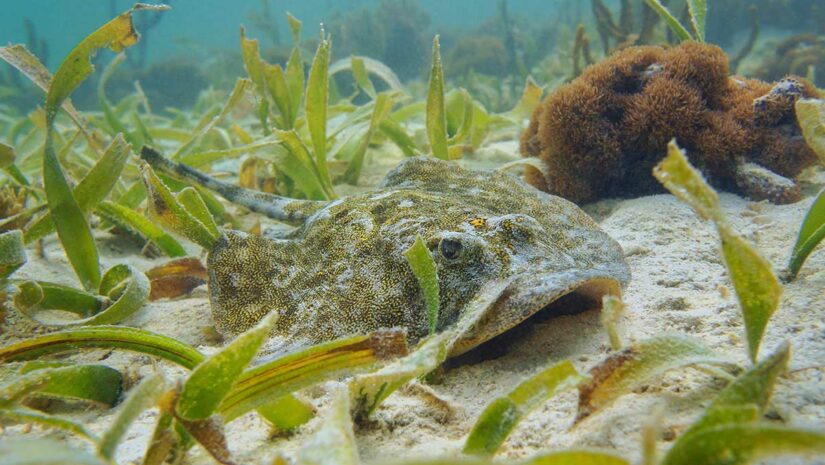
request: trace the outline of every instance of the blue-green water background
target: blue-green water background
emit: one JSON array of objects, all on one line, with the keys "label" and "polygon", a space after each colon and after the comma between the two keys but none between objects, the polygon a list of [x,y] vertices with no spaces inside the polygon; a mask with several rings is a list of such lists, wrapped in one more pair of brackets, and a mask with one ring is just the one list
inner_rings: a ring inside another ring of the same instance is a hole
[{"label": "blue-green water background", "polygon": [[[614,38],[606,48],[600,37],[591,0],[169,0],[171,11],[135,13],[135,25],[142,35],[141,43],[127,52],[128,61],[115,72],[107,87],[114,101],[133,91],[133,82],[142,82],[151,103],[176,108],[190,107],[204,88],[229,89],[237,78],[245,74],[239,52],[239,28],[246,25],[248,37],[260,39],[262,56],[269,62],[284,63],[292,45],[285,13],[290,12],[303,22],[301,45],[308,59],[323,23],[332,35],[334,60],[347,58],[350,54],[365,55],[386,63],[406,83],[426,80],[430,57],[429,44],[434,34],[440,34],[447,80],[468,89],[489,108],[500,110],[513,104],[527,75],[549,88],[574,75],[571,53],[576,27],[582,23],[588,32],[595,62],[622,45]],[[816,84],[825,87],[825,0],[710,0],[708,13],[707,40],[724,48],[732,58],[744,48],[754,27],[749,8],[758,10],[759,39],[742,66],[733,71],[767,80],[776,80],[788,74],[816,75]],[[132,0],[3,0],[0,18],[0,44],[24,43],[53,71],[76,44],[107,21],[132,6]],[[43,97],[6,65],[0,65],[0,103],[24,113],[36,107]],[[819,47],[810,53],[808,41],[793,52],[809,56],[803,60],[790,59],[775,66],[770,63],[781,40],[800,33],[818,37]],[[82,109],[96,109],[96,72],[72,97]],[[635,18],[631,33],[640,31],[645,0],[630,0]],[[620,0],[603,0],[618,24]],[[664,43],[666,28],[660,20],[653,43]],[[684,17],[684,0],[671,0],[668,4]],[[102,52],[96,64],[105,64],[113,54]],[[503,21],[501,13],[505,5],[509,21]]]},{"label": "blue-green water background", "polygon": [[[148,63],[179,54],[186,54],[193,45],[207,49],[237,49],[239,26],[250,23],[249,15],[261,9],[260,0],[173,0],[170,11],[163,14],[163,19],[146,35]],[[56,57],[63,57],[84,37],[111,18],[113,11],[122,12],[135,2],[126,0],[3,0],[3,13],[0,17],[0,43],[25,43],[28,35],[22,19],[30,17],[39,35],[49,43],[49,68],[54,69],[59,63]],[[438,32],[439,28],[456,26],[470,28],[497,14],[498,0],[419,0],[420,6],[430,14],[432,32]],[[318,34],[320,24],[335,14],[364,7],[375,7],[379,0],[278,0],[271,3],[273,16],[281,21],[285,12],[290,12],[304,23],[303,37]],[[514,0],[507,5],[514,15],[523,15],[537,19],[554,17],[561,0]],[[280,24],[282,40],[288,36],[286,21]],[[582,9],[589,12],[589,4],[582,3]]]}]

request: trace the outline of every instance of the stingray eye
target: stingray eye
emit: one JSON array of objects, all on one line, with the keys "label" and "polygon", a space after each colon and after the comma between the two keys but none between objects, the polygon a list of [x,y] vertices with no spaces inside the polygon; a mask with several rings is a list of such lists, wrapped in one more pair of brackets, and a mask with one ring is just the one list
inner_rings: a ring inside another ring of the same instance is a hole
[{"label": "stingray eye", "polygon": [[442,239],[439,245],[439,250],[442,256],[449,260],[453,260],[458,258],[461,254],[463,248],[462,243],[458,241],[453,239]]}]

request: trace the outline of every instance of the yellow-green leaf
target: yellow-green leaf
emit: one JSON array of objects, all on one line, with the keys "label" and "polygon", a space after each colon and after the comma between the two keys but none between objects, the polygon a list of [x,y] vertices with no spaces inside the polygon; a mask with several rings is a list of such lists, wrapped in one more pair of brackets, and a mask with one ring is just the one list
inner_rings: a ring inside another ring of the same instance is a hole
[{"label": "yellow-green leaf", "polygon": [[27,258],[23,241],[23,233],[19,230],[14,230],[9,232],[0,234],[0,285],[27,261]]},{"label": "yellow-green leaf", "polygon": [[576,422],[580,421],[610,404],[618,398],[669,370],[699,364],[730,365],[729,361],[717,355],[696,338],[675,334],[651,338],[631,345],[618,352],[614,352],[590,370],[590,379],[579,386],[579,406]]},{"label": "yellow-green leaf", "polygon": [[419,284],[427,313],[429,330],[430,335],[435,333],[437,328],[440,304],[439,289],[439,284],[436,266],[430,252],[420,234],[411,247],[405,252],[405,256]]},{"label": "yellow-green leaf", "polygon": [[267,123],[269,104],[267,97],[267,85],[266,78],[264,74],[264,63],[260,56],[258,41],[253,39],[247,39],[245,35],[245,29],[241,26],[241,53],[244,65],[251,80],[254,84],[258,99],[258,115],[264,134],[269,134],[269,128]]},{"label": "yellow-green leaf", "polygon": [[14,300],[16,306],[21,312],[28,314],[40,309],[60,310],[70,312],[85,318],[97,313],[110,304],[107,298],[77,289],[73,287],[42,281],[25,281],[16,283],[18,292]]},{"label": "yellow-green leaf", "polygon": [[722,252],[742,310],[750,358],[754,362],[757,358],[760,343],[768,322],[778,306],[782,289],[768,262],[730,227],[720,207],[717,194],[705,181],[701,174],[688,161],[683,151],[676,144],[673,140],[668,145],[668,156],[653,169],[654,176],[672,193],[693,207],[701,217],[712,220],[716,225],[722,245]]},{"label": "yellow-green leaf", "polygon": [[254,84],[259,96],[264,99],[266,95],[266,80],[264,75],[263,64],[260,55],[258,41],[255,39],[247,39],[245,33],[245,27],[240,27],[241,47],[241,53],[245,68],[250,79]]},{"label": "yellow-green leaf", "polygon": [[569,450],[540,454],[536,457],[528,459],[520,463],[520,465],[629,465],[628,461],[618,456],[611,452],[585,449],[586,450]]},{"label": "yellow-green leaf", "polygon": [[219,238],[212,231],[179,203],[177,199],[166,186],[157,176],[149,165],[144,163],[141,168],[143,180],[149,194],[148,207],[151,216],[165,227],[200,245],[210,251]]},{"label": "yellow-green leaf", "polygon": [[354,436],[352,420],[350,414],[350,400],[344,387],[340,386],[334,389],[332,393],[332,400],[325,415],[321,426],[301,447],[298,453],[297,465],[360,465],[357,447]]},{"label": "yellow-green leaf", "polygon": [[[44,426],[50,428],[57,428],[71,433],[89,440],[96,443],[97,438],[81,424],[71,420],[53,415],[46,414],[40,411],[23,407],[9,409],[0,409],[0,419],[19,424],[35,424]],[[0,452],[5,459],[7,456]],[[66,456],[61,459],[66,461]],[[37,462],[39,465],[45,462]],[[60,464],[68,462],[61,461]],[[0,451],[2,451],[2,446],[0,446]]]},{"label": "yellow-green leaf", "polygon": [[98,102],[103,112],[104,117],[111,130],[119,136],[124,137],[133,147],[139,147],[143,145],[143,140],[136,134],[131,133],[122,122],[118,113],[106,96],[105,87],[108,81],[119,65],[124,61],[126,57],[124,53],[118,53],[105,67],[99,79],[97,88],[98,98]]},{"label": "yellow-green leaf", "polygon": [[796,241],[792,251],[792,255],[789,264],[789,275],[790,279],[794,279],[798,274],[802,266],[807,258],[825,237],[825,189],[818,194],[805,216]]},{"label": "yellow-green leaf", "polygon": [[371,140],[375,132],[383,121],[389,114],[394,104],[394,100],[390,94],[386,93],[381,93],[375,98],[373,111],[369,125],[356,150],[351,159],[346,171],[343,176],[343,180],[351,184],[356,185],[360,176],[365,156]]},{"label": "yellow-green leaf", "polygon": [[432,57],[432,65],[429,80],[428,92],[426,106],[426,128],[432,154],[436,157],[445,160],[449,158],[448,151],[446,113],[444,95],[444,79],[440,53],[439,37],[436,35],[433,40]]},{"label": "yellow-green leaf", "polygon": [[508,279],[491,283],[482,290],[466,305],[458,322],[448,330],[434,335],[420,342],[414,351],[408,355],[373,372],[355,376],[349,383],[349,390],[356,417],[365,417],[377,408],[384,399],[414,378],[425,376],[437,368],[445,361],[461,338],[480,320],[498,299],[509,284]]},{"label": "yellow-green leaf", "polygon": [[313,346],[285,355],[245,371],[222,403],[219,410],[225,420],[229,421],[251,410],[263,407],[282,396],[323,380],[335,378],[345,372],[360,370],[380,362],[406,354],[407,348],[403,333],[398,330],[384,330],[365,336],[355,336]]},{"label": "yellow-green leaf", "polygon": [[170,257],[181,257],[186,255],[186,251],[176,239],[167,233],[159,226],[136,211],[123,205],[117,204],[112,202],[104,201],[97,205],[96,213],[112,223],[125,230],[135,232],[141,236],[155,244],[163,253]]},{"label": "yellow-green leaf", "polygon": [[88,324],[109,324],[118,322],[130,315],[140,308],[147,299],[149,291],[149,281],[145,275],[130,265],[123,263],[110,267],[103,276],[97,293],[114,301],[100,313],[92,317]]},{"label": "yellow-green leaf", "polygon": [[718,426],[723,423],[735,422],[756,421],[767,408],[777,380],[785,372],[790,356],[790,345],[786,343],[770,356],[756,364],[735,379],[717,395],[705,411],[702,417],[697,421],[681,436],[677,442],[683,441],[696,432],[708,427]]},{"label": "yellow-green leaf", "polygon": [[0,442],[0,457],[3,457],[5,465],[109,465],[109,462],[84,450],[72,447],[64,440],[59,440],[44,438],[8,438]]},{"label": "yellow-green leaf", "polygon": [[64,250],[81,283],[85,289],[94,289],[100,283],[100,273],[98,252],[91,229],[82,210],[73,195],[71,188],[53,149],[51,141],[51,130],[48,130],[43,159],[43,181],[50,215]]},{"label": "yellow-green leaf", "polygon": [[[103,325],[117,323],[140,309],[148,297],[150,288],[149,280],[144,274],[125,264],[118,264],[107,270],[102,279],[98,291],[99,295],[113,300],[111,304],[105,307],[99,305],[91,309],[91,301],[70,288],[54,285],[42,286],[37,283],[29,282],[29,286],[35,285],[37,289],[32,290],[40,293],[39,297],[29,297],[22,293],[15,300],[18,310],[47,326]],[[59,320],[50,319],[46,321],[37,318],[37,312],[56,308],[73,312],[87,317],[81,319]],[[77,302],[81,308],[72,308],[65,304]]]},{"label": "yellow-green leaf", "polygon": [[285,74],[280,65],[276,65],[264,64],[264,73],[269,94],[279,111],[281,116],[282,123],[279,128],[284,130],[293,128],[296,115],[292,115],[292,108],[291,97]]},{"label": "yellow-green leaf", "polygon": [[[343,58],[331,64],[329,70],[331,76],[346,70],[351,70],[358,86],[365,90],[372,85],[371,79],[363,80],[371,75],[379,78],[386,83],[391,91],[396,91],[403,92],[403,86],[399,78],[388,66],[381,62],[372,58],[365,56],[357,56],[353,55],[349,59]],[[372,91],[375,91],[374,85]],[[368,95],[374,96],[368,92]]]},{"label": "yellow-green leaf", "polygon": [[[130,154],[131,146],[127,144],[122,135],[118,134],[106,149],[102,157],[88,172],[73,190],[74,197],[79,207],[84,213],[88,213],[107,196],[117,182]],[[25,238],[27,243],[31,243],[51,232],[54,228],[50,213],[47,213],[27,228]]]},{"label": "yellow-green leaf", "polygon": [[[24,45],[17,45],[4,47],[0,47],[0,59],[4,60],[23,74],[30,79],[32,83],[45,92],[48,92],[52,79],[51,74],[38,58],[31,54]],[[92,149],[95,150],[100,146],[100,135],[89,130],[87,121],[77,110],[68,98],[62,103],[62,107],[77,126],[83,134]]]},{"label": "yellow-green leaf", "polygon": [[488,405],[476,421],[465,444],[463,452],[469,454],[491,456],[495,454],[521,419],[533,410],[554,396],[573,388],[585,379],[569,361],[563,361],[544,370],[522,382],[508,394],[498,398]]},{"label": "yellow-green leaf", "polygon": [[96,288],[100,281],[100,272],[98,260],[98,253],[91,230],[83,212],[74,196],[71,188],[54,151],[52,137],[54,120],[58,110],[74,89],[93,72],[91,57],[101,48],[108,47],[115,51],[119,51],[136,43],[139,37],[132,24],[132,12],[141,9],[151,9],[162,10],[168,7],[138,4],[131,9],[110,21],[79,43],[63,61],[54,76],[48,90],[45,103],[46,127],[46,139],[43,158],[43,180],[48,206],[59,237],[68,258],[84,287],[90,289]]},{"label": "yellow-green leaf", "polygon": [[305,80],[303,60],[301,56],[301,51],[297,41],[296,45],[293,49],[288,60],[285,72],[287,86],[289,93],[289,100],[291,108],[290,113],[292,120],[288,128],[294,128],[297,117],[303,102]]},{"label": "yellow-green leaf", "polygon": [[154,356],[190,369],[202,362],[204,356],[194,348],[173,338],[145,330],[123,326],[96,326],[75,328],[26,339],[16,343],[0,348],[0,362],[28,360],[52,354],[75,350],[100,348],[125,350]]},{"label": "yellow-green leaf", "polygon": [[722,244],[723,253],[727,267],[742,309],[750,357],[753,362],[758,358],[760,344],[769,320],[778,308],[783,288],[773,272],[770,263],[742,238],[726,228],[719,228]]},{"label": "yellow-green leaf", "polygon": [[[43,397],[74,401],[86,401],[110,407],[115,405],[121,393],[123,380],[120,372],[110,367],[103,365],[93,365],[69,365],[70,370],[62,371],[51,376],[50,382],[42,388],[30,394],[39,397]],[[59,367],[63,364],[52,362],[28,362],[20,368],[19,374],[24,374]]]},{"label": "yellow-green leaf", "polygon": [[11,167],[15,160],[16,156],[15,151],[13,147],[4,143],[0,142],[0,169],[7,169]]},{"label": "yellow-green leaf", "polygon": [[209,165],[217,161],[229,158],[235,158],[245,154],[250,154],[255,153],[264,149],[269,149],[280,144],[280,141],[274,140],[261,139],[254,143],[225,149],[208,150],[200,152],[192,152],[180,157],[179,161],[194,168],[201,167],[205,165]]},{"label": "yellow-green leaf", "polygon": [[821,162],[825,163],[825,100],[817,99],[800,99],[795,103],[796,116],[804,137],[808,145],[818,156]]},{"label": "yellow-green leaf", "polygon": [[159,11],[169,9],[163,5],[156,5],[136,4],[133,8],[116,17],[88,36],[75,47],[63,61],[54,76],[47,95],[45,107],[47,120],[52,120],[58,108],[74,89],[94,71],[91,59],[100,48],[109,48],[117,53],[137,43],[139,36],[133,25],[132,15],[135,11],[149,9]]},{"label": "yellow-green leaf", "polygon": [[[462,117],[461,122],[453,136],[448,139],[448,146],[459,144],[465,140],[470,134],[473,127],[474,111],[475,105],[472,99],[465,89],[460,89],[459,94],[461,99]],[[449,158],[460,158],[452,156]]]},{"label": "yellow-green leaf", "polygon": [[687,0],[688,9],[692,27],[694,31],[697,41],[704,42],[705,38],[705,27],[707,12],[707,0]]},{"label": "yellow-green leaf", "polygon": [[675,141],[671,141],[668,145],[667,157],[660,162],[653,170],[654,176],[674,195],[692,206],[703,219],[719,221],[722,215],[717,194],[706,182],[700,172],[689,163],[684,153],[677,145]]},{"label": "yellow-green leaf", "polygon": [[176,194],[176,198],[180,205],[196,219],[207,228],[210,233],[216,237],[220,236],[220,232],[217,225],[204,200],[199,193],[194,187],[188,186],[181,190]]},{"label": "yellow-green leaf", "polygon": [[364,62],[364,58],[353,55],[351,58],[351,65],[353,77],[357,85],[368,95],[373,98],[375,98],[377,94],[375,90],[374,86],[369,78]]},{"label": "yellow-green leaf", "polygon": [[645,0],[648,6],[654,10],[665,22],[675,34],[680,41],[687,41],[695,39],[692,35],[668,9],[662,4],[660,0]]},{"label": "yellow-green leaf", "polygon": [[294,129],[289,131],[275,131],[276,135],[280,138],[286,150],[284,153],[277,153],[271,154],[276,162],[276,166],[289,176],[295,183],[299,190],[312,200],[321,200],[334,198],[334,194],[324,182],[322,177],[306,146]]},{"label": "yellow-green leaf", "polygon": [[305,109],[307,124],[315,156],[315,163],[320,176],[320,181],[331,191],[331,184],[327,167],[326,152],[326,137],[327,115],[329,92],[329,78],[328,71],[331,49],[331,42],[322,31],[321,38],[310,71],[307,83]]},{"label": "yellow-green leaf", "polygon": [[300,41],[300,37],[302,22],[290,13],[288,11],[286,14],[288,22],[292,36],[293,41],[296,45],[296,49]]},{"label": "yellow-green leaf", "polygon": [[183,156],[187,154],[219,123],[245,98],[252,83],[249,79],[239,78],[226,100],[222,108],[214,115],[207,113],[204,118],[201,124],[198,125],[198,129],[192,133],[189,137],[175,152],[170,158],[174,160],[180,160]]},{"label": "yellow-green leaf", "polygon": [[234,385],[238,377],[254,357],[261,345],[268,336],[277,319],[278,313],[274,312],[253,328],[240,335],[223,349],[205,360],[194,369],[183,386],[176,408],[179,415],[188,420],[202,420],[211,416]]},{"label": "yellow-green leaf", "polygon": [[159,403],[159,414],[151,438],[144,454],[142,465],[163,465],[171,455],[178,451],[177,447],[184,446],[180,443],[188,443],[188,439],[184,433],[179,434],[175,429],[178,425],[175,421],[173,414],[170,411],[172,402],[164,398]]},{"label": "yellow-green leaf", "polygon": [[74,190],[75,197],[80,207],[86,212],[105,198],[117,182],[130,154],[132,147],[124,139],[122,135],[118,134],[106,149],[103,156],[79,183]]},{"label": "yellow-green leaf", "polygon": [[361,418],[369,415],[393,392],[413,379],[424,376],[433,371],[445,361],[449,353],[448,344],[455,337],[451,332],[447,331],[430,337],[419,344],[412,353],[376,371],[356,376],[349,382],[349,391],[356,417]]},{"label": "yellow-green leaf", "polygon": [[98,455],[111,461],[120,442],[129,427],[142,412],[154,406],[166,388],[164,379],[161,375],[155,374],[144,379],[137,386],[131,389],[127,397],[120,406],[109,428],[101,437],[98,447]]},{"label": "yellow-green leaf", "polygon": [[285,395],[266,405],[257,409],[258,413],[265,418],[271,427],[275,428],[277,432],[290,432],[312,419],[315,415],[314,408],[306,402],[299,399],[292,395]]},{"label": "yellow-green leaf", "polygon": [[40,397],[86,401],[111,406],[116,402],[120,394],[122,383],[122,376],[117,370],[101,365],[65,365],[54,362],[29,362],[18,369],[11,380],[0,386],[0,406],[6,407],[25,398]]},{"label": "yellow-green leaf", "polygon": [[607,332],[612,351],[619,350],[622,348],[622,344],[618,326],[625,309],[625,306],[620,297],[609,295],[603,296],[603,303],[600,318],[601,322]]},{"label": "yellow-green leaf", "polygon": [[389,117],[380,124],[381,130],[403,153],[406,157],[412,157],[418,155],[418,147],[416,143],[403,127],[391,118]]},{"label": "yellow-green leaf", "polygon": [[543,92],[543,88],[537,85],[531,77],[528,77],[525,83],[525,86],[521,98],[514,108],[509,113],[509,115],[521,121],[531,117],[535,109],[540,103]]},{"label": "yellow-green leaf", "polygon": [[54,377],[66,372],[72,371],[73,367],[62,367],[45,370],[40,370],[23,375],[12,377],[12,379],[0,385],[0,409],[8,408],[20,401],[30,394],[47,386],[51,382]]},{"label": "yellow-green leaf", "polygon": [[745,465],[767,457],[789,455],[797,455],[822,456],[825,452],[825,432],[801,429],[767,423],[755,422],[757,423],[725,423],[718,426],[707,428],[689,436],[686,440],[677,442],[669,451],[661,463],[663,465]]},{"label": "yellow-green leaf", "polygon": [[[794,279],[808,256],[825,236],[825,190],[819,194],[806,215],[791,257],[789,265],[789,278]],[[825,100],[815,99],[799,99],[795,106],[797,118],[803,134],[807,143],[819,157],[821,162],[825,162]]]}]

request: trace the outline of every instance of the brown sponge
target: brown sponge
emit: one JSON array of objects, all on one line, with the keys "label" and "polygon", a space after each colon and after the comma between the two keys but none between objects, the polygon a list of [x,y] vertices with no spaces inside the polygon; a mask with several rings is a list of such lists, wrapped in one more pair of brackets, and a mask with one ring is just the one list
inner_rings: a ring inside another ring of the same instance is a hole
[{"label": "brown sponge", "polygon": [[794,104],[798,98],[816,96],[816,88],[799,77],[788,77],[775,84],[729,76],[728,57],[716,46],[689,42],[673,48],[645,46],[625,49],[586,69],[578,78],[549,95],[535,111],[521,139],[521,154],[540,158],[546,166],[546,174],[528,167],[527,180],[538,188],[577,202],[586,202],[605,197],[628,197],[664,191],[651,175],[652,167],[665,156],[667,143],[674,137],[687,152],[692,163],[704,172],[710,183],[719,188],[744,194],[752,198],[788,202],[798,199],[798,189],[793,182],[789,184],[797,194],[764,188],[764,176],[757,182],[750,182],[746,174],[754,171],[739,169],[745,164],[757,165],[784,178],[794,178],[803,169],[817,162],[816,154],[805,144],[795,118]]}]

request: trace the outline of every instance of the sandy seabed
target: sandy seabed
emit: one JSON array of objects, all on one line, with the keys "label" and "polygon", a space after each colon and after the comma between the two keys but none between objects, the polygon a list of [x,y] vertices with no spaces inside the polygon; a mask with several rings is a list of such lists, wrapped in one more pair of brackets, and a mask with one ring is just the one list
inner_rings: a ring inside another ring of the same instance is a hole
[{"label": "sandy seabed", "polygon": [[[623,297],[628,307],[622,321],[625,344],[665,333],[685,333],[699,338],[719,353],[746,365],[744,333],[739,307],[720,256],[715,227],[697,217],[689,207],[667,194],[627,200],[606,200],[584,207],[623,247],[634,276]],[[458,456],[475,419],[492,399],[508,392],[521,380],[558,361],[570,359],[580,371],[586,371],[610,352],[597,310],[535,322],[510,339],[502,355],[450,368],[430,390],[446,403],[433,402],[425,389],[403,389],[389,397],[368,422],[355,426],[359,451],[364,463],[383,463],[389,459]],[[641,428],[654,408],[663,407],[663,439],[658,445],[663,451],[698,415],[725,383],[693,368],[673,371],[628,395],[574,427],[577,399],[575,392],[564,393],[542,405],[521,422],[500,451],[498,458],[520,458],[539,451],[575,447],[611,448],[634,462],[639,461]],[[825,246],[811,256],[796,281],[786,285],[780,308],[771,321],[761,349],[763,357],[785,341],[792,342],[793,352],[789,372],[779,383],[773,401],[773,415],[795,426],[825,429]],[[722,204],[734,228],[757,247],[779,273],[785,267],[801,221],[816,192],[825,182],[825,173],[812,173],[805,184],[806,198],[792,206],[755,203],[732,194],[720,194]],[[150,303],[122,324],[163,333],[210,353],[221,346],[212,329],[206,288],[201,286],[186,298]],[[252,412],[227,426],[229,447],[240,464],[268,464],[279,451],[289,456],[320,426],[318,416],[288,438],[270,438],[267,425]],[[71,360],[106,363],[127,373],[131,382],[158,369],[173,377],[184,375],[180,369],[145,356],[119,351],[93,351],[69,356]],[[72,284],[73,275],[55,238],[45,241],[44,258],[31,251],[30,261],[17,276]],[[128,433],[117,454],[118,463],[139,463],[156,420],[156,410],[145,411]],[[126,260],[143,270],[162,262],[141,257],[138,247],[123,239],[100,233],[104,267]],[[495,144],[466,164],[491,167],[512,157],[514,143]],[[105,430],[114,412],[91,409],[71,414],[98,434]],[[317,386],[300,393],[322,413],[328,401],[328,385]],[[0,337],[0,345],[12,342],[30,331],[20,319],[10,318],[10,325]],[[375,184],[395,162],[374,157],[365,183]],[[2,436],[56,433],[16,426],[3,429]],[[763,463],[780,464],[825,464],[825,458],[781,459]],[[192,448],[185,463],[214,463],[202,449]]]}]

